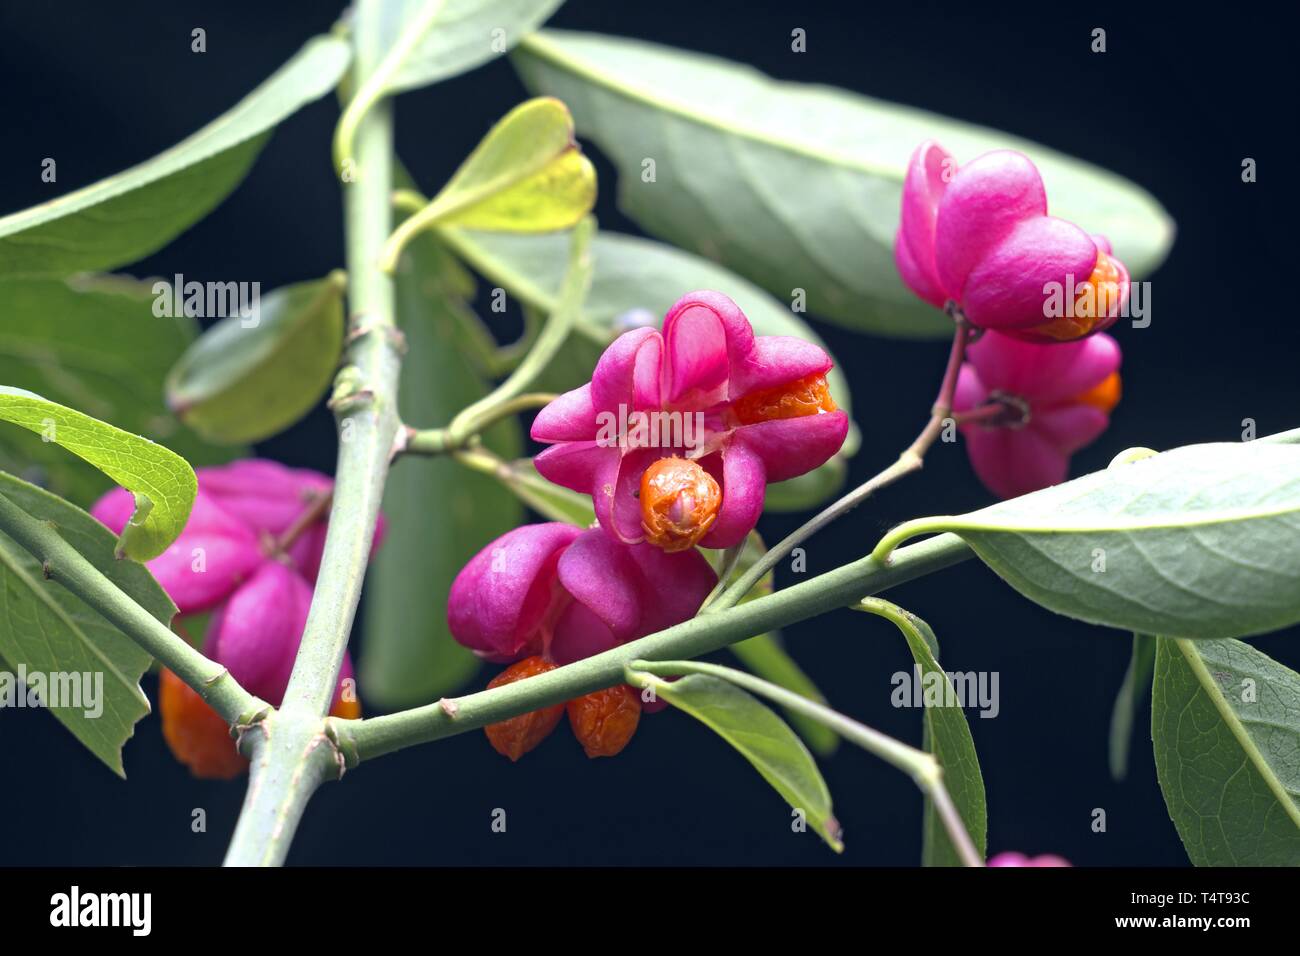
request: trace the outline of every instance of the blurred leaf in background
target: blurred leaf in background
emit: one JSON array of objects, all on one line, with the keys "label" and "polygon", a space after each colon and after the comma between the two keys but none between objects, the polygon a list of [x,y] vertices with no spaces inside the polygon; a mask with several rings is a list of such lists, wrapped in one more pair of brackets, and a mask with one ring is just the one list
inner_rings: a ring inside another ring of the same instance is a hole
[{"label": "blurred leaf in background", "polygon": [[[0,288],[0,383],[30,391],[125,430],[157,441],[196,466],[222,463],[240,455],[242,448],[214,448],[184,427],[165,406],[162,385],[168,371],[197,335],[197,322],[187,316],[161,317],[154,315],[151,283],[120,276],[98,276],[64,281],[53,279],[3,279]],[[86,508],[114,483],[93,466],[36,435],[14,428],[0,429],[0,469],[25,477]]]},{"label": "blurred leaf in background", "polygon": [[[452,580],[470,558],[493,539],[523,522],[523,507],[512,493],[491,477],[472,471],[448,457],[409,457],[397,463],[388,480],[382,505],[389,532],[372,565],[365,598],[365,635],[359,664],[359,687],[364,700],[389,710],[426,703],[463,687],[478,669],[480,661],[451,638],[446,619],[446,602]],[[399,402],[405,421],[425,427],[444,426],[456,412],[487,394],[490,387],[465,358],[461,337],[466,322],[479,322],[465,302],[472,280],[429,233],[414,238],[397,267],[397,316],[408,345],[399,386]],[[512,417],[496,424],[484,435],[486,445],[501,457],[514,458],[522,452],[522,436],[518,421]]]}]

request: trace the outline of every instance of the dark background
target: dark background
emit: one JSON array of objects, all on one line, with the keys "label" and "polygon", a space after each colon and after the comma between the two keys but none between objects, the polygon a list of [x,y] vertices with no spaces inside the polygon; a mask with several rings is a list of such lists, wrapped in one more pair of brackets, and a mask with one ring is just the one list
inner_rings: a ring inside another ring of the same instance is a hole
[{"label": "dark background", "polygon": [[[1286,29],[1252,4],[1194,19],[1152,6],[1089,4],[1076,15],[1060,5],[787,2],[664,0],[644,4],[570,0],[552,24],[640,37],[749,62],[780,78],[829,83],[1018,133],[1116,170],[1151,190],[1178,221],[1172,256],[1154,276],[1152,326],[1116,329],[1125,352],[1124,397],[1105,436],[1075,459],[1075,473],[1101,468],[1121,448],[1237,439],[1248,416],[1263,434],[1300,424],[1295,402],[1294,197],[1296,60]],[[296,864],[913,864],[919,857],[920,798],[904,775],[848,746],[824,766],[849,849],[837,859],[811,834],[791,833],[788,809],[735,752],[681,714],[650,718],[619,759],[588,762],[567,732],[512,766],[473,733],[367,764],[314,798],[289,859]],[[17,211],[156,154],[226,109],[335,18],[332,3],[137,3],[6,4],[0,15],[0,211]],[[1057,852],[1083,866],[1186,863],[1155,780],[1146,725],[1140,724],[1128,783],[1112,783],[1106,769],[1107,720],[1129,655],[1129,637],[1057,617],[1023,600],[974,561],[890,594],[934,625],[947,669],[1000,672],[1000,718],[971,721],[989,793],[989,851]],[[125,752],[129,783],[116,780],[45,713],[17,710],[0,713],[0,864],[218,863],[230,834],[244,787],[193,781],[165,750],[156,718],[144,719]],[[327,152],[337,109],[328,97],[285,122],[242,187],[203,223],[130,272],[260,280],[266,288],[323,274],[342,263],[341,208]],[[941,372],[945,345],[869,339],[819,325],[852,380],[864,446],[853,467],[859,481],[892,459],[920,426]],[[912,665],[904,644],[886,623],[841,611],[788,630],[789,646],[836,706],[888,732],[919,741],[920,713],[889,707],[890,675]],[[496,119],[525,95],[510,66],[501,62],[399,100],[399,150],[431,192]],[[808,548],[810,574],[861,556],[890,524],[920,514],[960,511],[987,503],[960,450],[940,444],[927,468],[816,538]],[[260,449],[267,456],[332,471],[335,432],[322,412]],[[602,226],[635,231],[613,206],[613,171],[600,157]],[[1293,666],[1300,664],[1295,631],[1258,640],[1259,647]],[[794,517],[766,518],[761,528],[771,541],[795,526]],[[58,159],[58,187],[39,182],[41,158]],[[1258,183],[1242,184],[1239,166],[1244,156],[1258,160]],[[190,29],[207,29],[208,53],[190,53]],[[1109,33],[1104,56],[1088,51],[1093,26]],[[490,812],[507,809],[508,833],[490,833]],[[807,30],[808,53],[790,52],[792,28]],[[208,832],[191,833],[191,809],[206,808]],[[1091,831],[1092,809],[1106,809],[1107,832]]]}]

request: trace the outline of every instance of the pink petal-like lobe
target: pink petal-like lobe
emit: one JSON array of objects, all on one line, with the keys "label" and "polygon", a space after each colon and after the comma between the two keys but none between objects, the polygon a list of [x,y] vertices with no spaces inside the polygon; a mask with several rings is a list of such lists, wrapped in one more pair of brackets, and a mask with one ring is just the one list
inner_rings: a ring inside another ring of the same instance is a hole
[{"label": "pink petal-like lobe", "polygon": [[518,527],[494,540],[473,557],[455,578],[449,593],[447,608],[449,630],[459,643],[492,660],[509,660],[530,644],[552,603],[557,582],[556,568],[562,552],[582,533],[581,529],[562,523],[555,522]]},{"label": "pink petal-like lobe", "polygon": [[997,150],[982,155],[962,166],[944,191],[936,213],[934,232],[934,263],[939,285],[954,299],[964,304],[975,284],[972,272],[1021,222],[1046,215],[1047,207],[1045,191],[1037,170],[1027,156],[1015,151]]},{"label": "pink petal-like lobe", "polygon": [[209,625],[206,647],[208,655],[227,668],[239,683],[251,692],[278,707],[282,701],[305,626],[313,590],[297,572],[278,562],[268,560],[215,611]]},{"label": "pink petal-like lobe", "polygon": [[1020,221],[974,264],[968,276],[961,302],[966,318],[976,326],[989,329],[1026,328],[1047,323],[1055,317],[1049,308],[1052,288],[1063,290],[1085,283],[1096,265],[1097,249],[1091,237],[1076,225],[1054,217],[1038,216]]},{"label": "pink petal-like lobe", "polygon": [[558,572],[560,582],[567,592],[596,615],[612,633],[618,642],[626,641],[636,633],[643,614],[640,591],[637,585],[638,569],[629,556],[630,548],[621,544],[597,527],[583,533],[570,544],[559,559]]},{"label": "pink petal-like lobe", "polygon": [[949,297],[938,278],[935,267],[935,223],[940,200],[957,168],[954,158],[934,141],[925,141],[913,153],[904,179],[900,225],[895,242],[895,258],[904,281],[925,301],[942,308]]},{"label": "pink petal-like lobe", "polygon": [[712,527],[700,541],[702,547],[724,549],[739,544],[755,526],[763,508],[767,479],[762,459],[742,441],[733,440],[719,453],[703,459],[700,464],[717,478],[716,471],[721,470],[722,503]]},{"label": "pink petal-like lobe", "polygon": [[[227,597],[239,583],[249,577],[265,558],[258,538],[243,522],[230,514],[201,488],[197,494],[185,528],[163,554],[147,562],[147,566],[183,615],[208,610]],[[91,509],[91,514],[119,535],[134,511],[134,499],[130,492],[118,487],[105,494]]]}]

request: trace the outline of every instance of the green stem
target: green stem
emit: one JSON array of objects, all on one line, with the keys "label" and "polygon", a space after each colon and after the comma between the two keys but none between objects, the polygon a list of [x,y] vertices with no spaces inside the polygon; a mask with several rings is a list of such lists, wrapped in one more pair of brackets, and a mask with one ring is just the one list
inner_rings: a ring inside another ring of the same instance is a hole
[{"label": "green stem", "polygon": [[792,549],[863,502],[878,490],[921,468],[925,455],[940,435],[951,410],[957,379],[970,337],[970,328],[963,319],[958,319],[948,361],[940,389],[926,426],[908,448],[889,466],[829,506],[793,532],[762,556],[748,571],[710,603],[708,613],[716,613],[737,604]]},{"label": "green stem", "polygon": [[358,721],[330,720],[351,763],[467,731],[622,682],[624,665],[636,659],[674,659],[695,657],[836,608],[852,604],[864,597],[966,560],[974,554],[956,535],[943,534],[897,551],[886,564],[867,557],[780,591],[713,614],[702,615],[660,632],[523,681],[389,715]]},{"label": "green stem", "polygon": [[[353,92],[336,128],[333,145],[335,169],[341,171],[348,160],[354,159],[354,144],[363,137],[363,127],[371,111],[386,101],[392,82],[411,55],[428,34],[444,5],[443,0],[426,0],[424,8],[407,23],[391,49],[382,50],[379,26],[386,12],[376,8],[368,15],[362,8],[370,6],[367,0],[357,3],[357,25],[354,29],[354,47],[360,55],[359,34],[368,33],[372,54],[363,68],[358,59],[350,83]],[[359,147],[355,153],[357,165],[364,163],[363,148]],[[362,23],[362,17],[371,16],[370,23]]]},{"label": "green stem", "polygon": [[280,711],[249,727],[241,738],[241,749],[250,759],[250,780],[241,812],[224,862],[225,866],[278,866],[284,862],[297,827],[309,800],[322,782],[342,776],[342,756],[325,732],[323,722],[312,717]]},{"label": "green stem", "polygon": [[[522,301],[524,305],[550,313],[558,307],[559,297],[523,274],[502,268],[500,263],[487,256],[457,228],[435,226],[434,231],[439,241],[461,261],[489,280],[505,288]],[[602,348],[608,345],[612,338],[608,331],[580,314],[573,323],[576,331]],[[409,213],[420,208],[428,202],[417,190],[403,189],[395,192],[390,199],[398,211]]]},{"label": "green stem", "polygon": [[463,449],[478,435],[502,419],[527,411],[545,406],[559,396],[553,393],[524,393],[480,412],[469,426],[463,426],[460,433],[454,432],[452,428],[410,429],[399,451],[403,454],[440,455]]},{"label": "green stem", "polygon": [[[285,697],[285,709],[300,707],[323,717],[328,709],[358,603],[395,438],[398,432],[397,387],[400,359],[395,328],[393,280],[378,269],[375,258],[391,230],[393,136],[391,104],[386,100],[370,105],[355,132],[357,178],[344,188],[349,289],[349,349],[332,401],[341,434],[333,500],[318,580],[301,647]],[[357,9],[354,33],[357,87],[383,52],[377,30],[385,0],[362,0]]]},{"label": "green stem", "polygon": [[568,265],[556,306],[550,313],[534,345],[515,370],[493,392],[461,411],[447,427],[454,442],[463,442],[466,437],[483,430],[485,421],[494,420],[495,410],[523,393],[540,376],[568,339],[581,311],[591,276],[590,242],[595,230],[595,220],[589,216],[578,223],[572,234]]},{"label": "green stem", "polygon": [[63,586],[100,614],[140,647],[162,663],[193,689],[229,724],[243,722],[268,706],[244,689],[224,667],[207,658],[133,600],[61,536],[53,526],[30,515],[0,494],[0,528],[42,564],[47,578]]},{"label": "green stem", "polygon": [[718,573],[717,582],[700,607],[700,613],[709,608],[712,604],[727,588],[731,578],[740,562],[745,550],[749,547],[756,533],[752,531],[740,544],[734,546],[723,553]]},{"label": "green stem", "polygon": [[[227,865],[274,865],[283,861],[308,798],[324,779],[341,772],[342,766],[322,719],[329,709],[358,604],[399,421],[396,405],[400,356],[395,324],[393,280],[377,267],[378,255],[392,228],[391,196],[394,158],[391,102],[385,99],[367,102],[345,143],[355,141],[356,174],[344,188],[350,311],[347,354],[330,402],[340,429],[339,454],[329,524],[316,588],[282,708],[245,735],[244,747],[252,759],[247,797],[226,858]],[[353,89],[364,90],[385,53],[379,29],[387,0],[359,0],[352,37],[355,51]]]},{"label": "green stem", "polygon": [[765,697],[786,709],[803,715],[833,730],[839,735],[908,774],[932,801],[953,843],[967,866],[980,868],[984,863],[954,805],[942,779],[942,769],[935,757],[792,691],[738,670],[702,662],[678,661],[659,663],[637,660],[626,666],[625,675],[630,683],[639,687],[636,677],[637,673],[646,673],[660,677],[701,674],[719,678],[757,695]]},{"label": "green stem", "polygon": [[522,307],[523,329],[519,338],[511,343],[493,348],[489,358],[489,372],[494,378],[508,374],[518,367],[523,358],[527,355],[536,342],[541,330],[545,323],[545,315],[535,308],[525,303]]}]

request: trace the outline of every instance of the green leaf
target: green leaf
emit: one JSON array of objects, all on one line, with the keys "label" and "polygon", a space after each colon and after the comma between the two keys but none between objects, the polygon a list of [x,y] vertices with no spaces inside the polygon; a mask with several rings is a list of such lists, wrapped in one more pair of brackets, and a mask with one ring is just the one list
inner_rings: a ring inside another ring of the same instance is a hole
[{"label": "green leaf", "polygon": [[333,89],[349,63],[349,47],[342,39],[320,36],[308,42],[298,54],[236,106],[182,142],[146,162],[57,199],[0,219],[0,275],[30,274],[57,275],[108,269],[146,257],[200,220],[240,183],[276,124]]},{"label": "green leaf", "polygon": [[591,209],[596,199],[596,174],[589,160],[581,153],[573,137],[573,120],[564,104],[552,98],[536,98],[514,108],[490,130],[439,193],[429,203],[406,220],[387,243],[381,265],[390,271],[410,237],[436,224],[481,230],[530,233],[556,231],[576,225]]},{"label": "green leaf", "polygon": [[161,555],[183,530],[197,492],[197,481],[190,464],[167,448],[22,389],[0,386],[0,418],[39,434],[43,440],[57,444],[91,464],[135,495],[136,510],[122,533],[117,550],[119,555],[142,561]]},{"label": "green leaf", "polygon": [[[446,624],[446,602],[452,579],[478,550],[522,521],[522,509],[514,497],[491,477],[469,471],[449,458],[411,457],[397,463],[386,486],[383,507],[387,520],[387,537],[373,563],[365,601],[365,635],[360,658],[360,682],[365,698],[389,710],[426,703],[462,687],[478,669],[478,659],[452,639]],[[431,236],[416,237],[401,261],[397,275],[397,316],[408,343],[399,389],[399,406],[409,421],[443,424],[462,408],[486,394],[487,389],[456,346],[458,327],[451,310],[463,307],[449,283],[446,255]],[[486,431],[486,444],[500,455],[513,456],[520,452],[521,438],[516,420],[506,419]]]},{"label": "green leaf", "polygon": [[639,686],[652,686],[655,694],[708,726],[744,756],[793,808],[802,812],[810,825],[834,851],[841,852],[840,827],[832,812],[830,793],[812,757],[799,737],[771,710],[745,691],[724,680],[705,674],[689,674],[672,682],[638,671]]},{"label": "green leaf", "polygon": [[[809,699],[825,704],[826,698],[815,684],[788,653],[778,632],[759,635],[729,646],[730,650],[754,675]],[[841,738],[825,724],[785,708],[784,714],[815,754],[822,757],[832,756],[838,748]]]},{"label": "green leaf", "polygon": [[[161,317],[153,315],[154,296],[149,283],[115,275],[67,281],[25,277],[0,281],[0,382],[35,393],[166,445],[194,465],[219,464],[238,456],[241,449],[219,449],[201,440],[164,407],[162,384],[169,368],[197,335],[197,324],[189,316]],[[113,483],[93,465],[67,454],[55,444],[18,429],[0,428],[0,468],[28,478],[86,508]]]},{"label": "green leaf", "polygon": [[[65,690],[72,675],[77,675],[81,697],[62,697],[49,711],[115,773],[124,776],[121,752],[137,721],[149,712],[149,703],[139,686],[139,678],[150,666],[151,658],[98,613],[54,580],[46,580],[40,563],[22,547],[0,531],[0,657],[11,671],[46,675],[47,703],[54,704],[53,689]],[[143,565],[114,559],[114,535],[95,519],[64,500],[7,474],[0,473],[0,493],[29,514],[54,525],[59,534],[113,583],[165,625],[177,610]],[[5,698],[7,678],[0,674],[0,705],[9,705]]]},{"label": "green leaf", "polygon": [[1131,739],[1137,710],[1150,688],[1155,663],[1156,639],[1151,635],[1135,634],[1133,640],[1131,660],[1113,707],[1108,750],[1110,772],[1115,781],[1121,781],[1127,777]]},{"label": "green leaf", "polygon": [[[986,853],[987,808],[984,784],[977,754],[967,720],[961,706],[930,706],[924,707],[924,749],[933,754],[943,770],[943,780],[977,851],[982,855]],[[918,681],[927,680],[931,674],[939,674],[944,688],[944,700],[956,699],[951,680],[936,659],[938,643],[928,623],[896,605],[878,598],[866,598],[857,607],[885,618],[896,625],[905,638],[916,663]],[[922,860],[925,866],[960,867],[964,864],[928,795],[925,800]]]},{"label": "green leaf", "polygon": [[1193,864],[1200,866],[1300,866],[1300,676],[1248,645],[1234,640],[1194,641],[1157,639],[1153,700],[1152,735],[1157,774],[1169,812]]},{"label": "green leaf", "polygon": [[[330,384],[342,350],[344,325],[342,297],[347,277],[340,271],[325,278],[276,289],[247,317],[236,313],[220,320],[196,340],[173,367],[166,381],[167,404],[185,423],[213,442],[242,444],[256,442],[276,434],[301,419],[318,402]],[[162,294],[167,294],[166,283],[158,283]],[[181,299],[182,289],[172,293]]]},{"label": "green leaf", "polygon": [[907,522],[890,532],[875,549],[874,558],[883,561],[900,542],[921,533],[952,531],[960,535],[989,567],[1026,597],[1060,614],[1127,631],[1209,639],[1259,634],[1300,622],[1300,549],[1295,542],[1300,526],[1300,446],[1258,441],[1187,446],[1123,464],[962,516],[928,518]]},{"label": "green leaf", "polygon": [[390,50],[402,45],[406,48],[399,51],[393,74],[385,85],[388,92],[397,92],[435,83],[472,69],[503,54],[540,25],[560,6],[563,0],[386,0],[384,31]]},{"label": "green leaf", "polygon": [[1148,193],[1119,177],[1026,140],[917,110],[826,87],[775,81],[750,68],[709,56],[616,37],[547,30],[526,39],[511,58],[529,90],[559,97],[573,109],[580,135],[595,141],[619,169],[619,205],[648,232],[717,261],[760,283],[782,298],[806,289],[810,311],[851,328],[906,337],[948,336],[951,323],[908,291],[898,277],[892,252],[906,162],[922,140],[937,139],[963,163],[992,148],[1011,148],[1025,151],[1042,171],[1053,213],[1108,237],[1135,277],[1152,271],[1165,256],[1174,234],[1169,216]]},{"label": "green leaf", "polygon": [[[625,329],[631,315],[657,326],[670,307],[684,294],[699,289],[717,290],[733,298],[746,314],[758,335],[790,335],[826,346],[804,321],[752,283],[706,260],[658,242],[600,230],[592,241],[593,275],[577,330],[546,377],[546,388],[557,391],[572,388],[588,380],[602,349]],[[451,248],[473,268],[527,304],[548,312],[554,308],[568,260],[568,239],[564,234],[528,236],[446,229],[438,232]],[[845,480],[846,460],[855,450],[852,436],[838,456],[806,476],[769,486],[766,505],[769,510],[806,510],[833,496]],[[851,414],[851,397],[847,377],[838,365],[827,378],[836,403]]]}]

